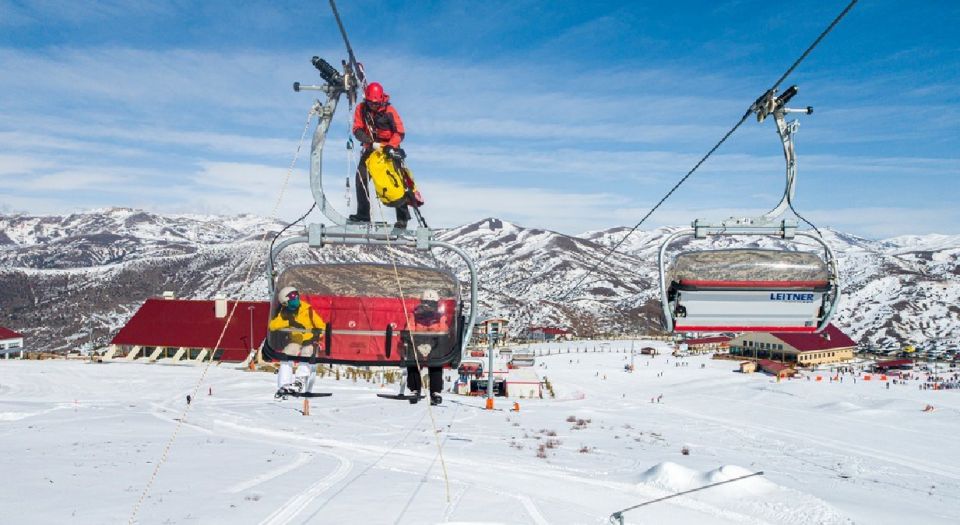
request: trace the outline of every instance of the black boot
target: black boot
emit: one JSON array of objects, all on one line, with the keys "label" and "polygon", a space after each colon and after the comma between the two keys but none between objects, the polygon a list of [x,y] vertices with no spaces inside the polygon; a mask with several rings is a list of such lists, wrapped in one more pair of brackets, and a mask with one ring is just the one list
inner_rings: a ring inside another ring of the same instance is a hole
[{"label": "black boot", "polygon": [[431,393],[430,400],[430,404],[434,406],[439,405],[442,403],[442,398],[439,394],[435,393]]},{"label": "black boot", "polygon": [[417,404],[421,397],[420,391],[414,391],[410,393],[413,397],[410,398],[409,401],[410,404]]},{"label": "black boot", "polygon": [[370,221],[369,216],[365,217],[355,214],[351,214],[347,219],[348,223],[369,223]]}]

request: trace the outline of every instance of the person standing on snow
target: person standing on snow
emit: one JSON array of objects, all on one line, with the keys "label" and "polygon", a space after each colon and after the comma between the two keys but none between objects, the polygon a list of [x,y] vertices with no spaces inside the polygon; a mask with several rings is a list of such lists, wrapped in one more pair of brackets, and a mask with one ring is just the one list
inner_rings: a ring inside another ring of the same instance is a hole
[{"label": "person standing on snow", "polygon": [[[439,293],[434,290],[425,290],[420,303],[414,310],[414,332],[433,331],[443,334],[447,332],[448,328],[444,314],[439,305]],[[428,367],[430,398],[431,405],[439,405],[442,401],[441,392],[443,388],[443,381],[442,366],[432,367]],[[414,396],[410,400],[411,404],[418,402],[422,388],[422,379],[419,368],[415,365],[408,365],[407,370],[407,387]],[[421,362],[429,358],[433,345],[425,342],[417,345],[416,350],[419,354]]]},{"label": "person standing on snow", "polygon": [[[277,297],[280,307],[276,315],[269,323],[270,332],[283,331],[288,333],[288,343],[282,352],[289,356],[307,358],[313,357],[319,342],[319,337],[327,325],[306,301],[302,301],[298,289],[289,285],[279,291]],[[280,364],[278,375],[278,389],[276,398],[294,392],[310,392],[315,378],[315,365],[311,363],[298,363],[295,380],[292,362],[284,360]]]},{"label": "person standing on snow", "polygon": [[[401,160],[405,157],[399,146],[405,135],[403,123],[398,113],[389,102],[389,96],[385,93],[381,84],[374,82],[368,85],[364,93],[364,101],[356,106],[353,125],[353,135],[363,144],[363,152],[360,157],[355,179],[357,202],[357,212],[348,218],[349,222],[370,223],[370,202],[368,190],[369,176],[366,165],[367,158],[375,151],[382,151],[392,159]],[[405,229],[410,216],[408,205],[396,206],[396,228]]]}]

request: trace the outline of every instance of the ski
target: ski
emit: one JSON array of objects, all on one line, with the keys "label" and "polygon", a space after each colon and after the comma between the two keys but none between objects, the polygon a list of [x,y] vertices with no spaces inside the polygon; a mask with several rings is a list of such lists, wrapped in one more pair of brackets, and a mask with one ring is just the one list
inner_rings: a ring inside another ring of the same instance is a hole
[{"label": "ski", "polygon": [[422,395],[408,394],[385,394],[381,393],[376,395],[377,397],[396,400],[406,400],[408,401],[413,399],[420,400],[424,399],[426,396]]},{"label": "ski", "polygon": [[329,397],[333,395],[332,393],[318,392],[288,392],[278,397],[278,399],[286,399],[289,397],[312,398],[325,397]]}]

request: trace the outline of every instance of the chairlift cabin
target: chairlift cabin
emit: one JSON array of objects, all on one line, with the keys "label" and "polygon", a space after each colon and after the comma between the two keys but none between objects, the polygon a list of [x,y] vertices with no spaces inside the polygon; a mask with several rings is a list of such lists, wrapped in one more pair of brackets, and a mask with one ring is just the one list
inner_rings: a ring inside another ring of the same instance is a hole
[{"label": "chairlift cabin", "polygon": [[[834,313],[840,296],[836,256],[818,232],[797,231],[796,221],[779,218],[792,204],[797,170],[793,139],[799,123],[785,121],[785,114],[793,112],[812,113],[812,107],[795,111],[784,106],[798,91],[794,85],[778,97],[772,90],[756,101],[753,108],[761,122],[768,116],[773,115],[784,148],[787,184],[780,204],[765,215],[755,218],[731,218],[718,224],[712,224],[700,219],[694,221],[691,228],[674,232],[664,240],[659,253],[661,299],[666,330],[673,332],[818,332],[826,327]],[[797,237],[813,240],[822,250],[822,255],[813,251],[756,249],[693,250],[674,255],[668,262],[667,251],[672,242],[684,237],[705,239],[711,236],[759,236],[776,236],[783,240],[796,242]]]},{"label": "chairlift cabin", "polygon": [[[299,265],[288,267],[277,277],[275,287],[279,289],[289,286],[297,288],[301,301],[305,301],[323,318],[327,325],[318,348],[318,362],[372,366],[432,366],[455,365],[460,361],[464,321],[459,281],[449,271],[426,267],[398,266],[395,271],[391,264],[346,263]],[[291,334],[285,331],[273,331],[268,336],[267,345],[271,350],[284,348],[288,344]],[[272,301],[273,311],[278,311],[280,307],[275,296]],[[399,278],[402,295],[397,294]]]},{"label": "chairlift cabin", "polygon": [[[365,79],[346,62],[342,73],[322,59],[314,57],[312,62],[326,83],[319,85],[294,84],[294,91],[319,91],[326,94],[326,102],[315,101],[310,113],[318,118],[311,145],[310,184],[316,205],[331,224],[310,224],[298,234],[278,241],[271,246],[267,263],[267,273],[273,317],[280,311],[276,292],[288,286],[296,287],[302,300],[326,321],[327,327],[313,338],[314,351],[310,361],[367,366],[458,366],[464,344],[471,335],[477,312],[477,271],[470,257],[460,248],[437,239],[418,213],[419,227],[414,231],[382,223],[352,223],[336,210],[324,192],[322,182],[322,155],[326,136],[341,96],[345,93],[350,104],[356,103],[357,84]],[[464,304],[459,279],[449,271],[440,267],[366,263],[311,264],[294,265],[278,271],[275,266],[282,251],[295,244],[307,244],[310,249],[321,249],[336,245],[368,247],[405,248],[425,253],[438,248],[451,251],[464,261],[470,276],[469,303]],[[271,331],[263,348],[264,358],[275,360],[305,360],[299,356],[288,355],[282,351],[297,328]]]}]

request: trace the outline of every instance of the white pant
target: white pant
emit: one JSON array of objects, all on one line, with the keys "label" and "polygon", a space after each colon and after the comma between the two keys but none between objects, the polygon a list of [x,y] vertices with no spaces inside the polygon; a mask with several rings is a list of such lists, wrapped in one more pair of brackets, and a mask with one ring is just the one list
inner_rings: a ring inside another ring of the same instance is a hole
[{"label": "white pant", "polygon": [[[293,365],[291,361],[281,361],[280,368],[277,377],[278,385],[278,389],[285,387],[294,383],[295,378],[299,379],[305,387],[303,392],[310,392],[312,388],[315,378],[315,366],[308,363],[299,363],[295,375],[293,371]],[[290,343],[283,349],[283,353],[292,356],[298,356],[306,358],[312,357],[314,351],[312,345],[306,344]]]}]

